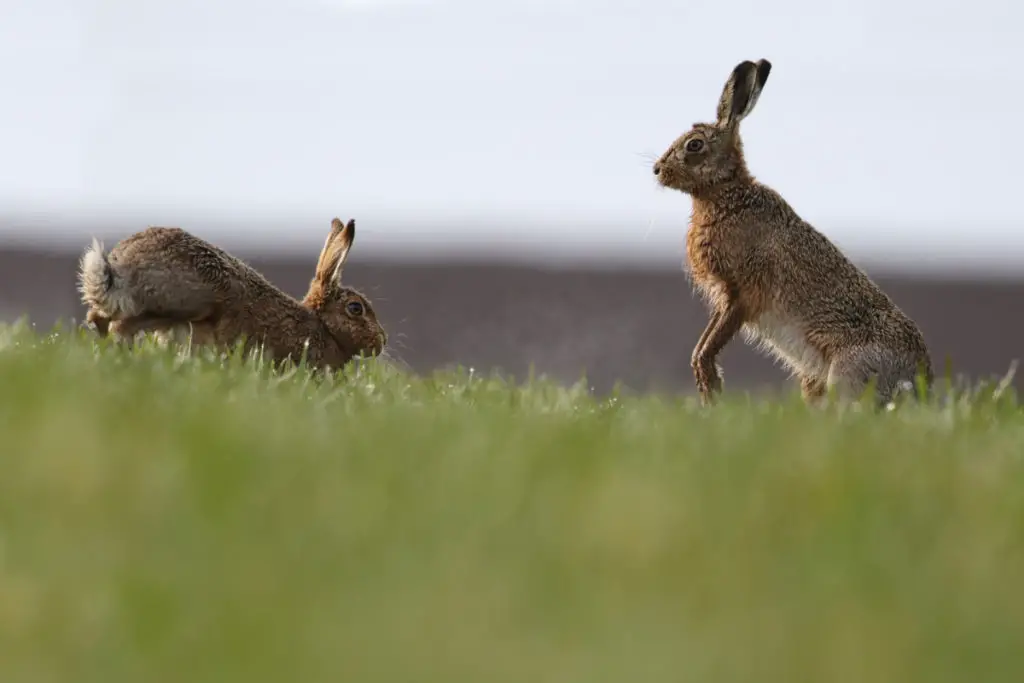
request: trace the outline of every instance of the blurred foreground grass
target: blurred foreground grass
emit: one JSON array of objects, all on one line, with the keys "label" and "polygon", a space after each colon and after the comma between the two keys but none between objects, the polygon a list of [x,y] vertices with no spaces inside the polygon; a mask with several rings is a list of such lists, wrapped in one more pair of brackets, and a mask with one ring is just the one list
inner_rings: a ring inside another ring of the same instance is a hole
[{"label": "blurred foreground grass", "polygon": [[708,412],[683,399],[640,397],[602,399],[540,382],[516,386],[463,373],[416,379],[372,362],[335,380],[315,381],[300,373],[275,377],[239,360],[187,359],[150,347],[128,354],[73,333],[40,338],[21,328],[0,329],[0,681],[7,683],[321,681],[482,683],[607,681],[909,682],[1024,681],[1024,415],[1012,394],[985,392],[881,415],[810,411],[798,401],[762,403],[739,396]]}]

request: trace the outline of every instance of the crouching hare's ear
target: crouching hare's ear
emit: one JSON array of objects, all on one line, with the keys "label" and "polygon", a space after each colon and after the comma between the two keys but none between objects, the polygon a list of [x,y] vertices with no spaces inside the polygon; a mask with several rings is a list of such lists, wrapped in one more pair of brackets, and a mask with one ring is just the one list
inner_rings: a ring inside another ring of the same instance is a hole
[{"label": "crouching hare's ear", "polygon": [[338,218],[333,218],[331,226],[331,230],[326,240],[317,264],[315,276],[315,283],[326,289],[341,286],[342,270],[354,240],[355,230],[355,221],[351,218],[346,225]]}]

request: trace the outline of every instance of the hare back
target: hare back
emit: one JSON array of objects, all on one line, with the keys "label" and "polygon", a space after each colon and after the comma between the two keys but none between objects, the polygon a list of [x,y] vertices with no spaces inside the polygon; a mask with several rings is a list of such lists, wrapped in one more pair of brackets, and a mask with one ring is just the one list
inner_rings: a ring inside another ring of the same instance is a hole
[{"label": "hare back", "polygon": [[215,246],[178,228],[155,227],[136,233],[117,244],[108,257],[116,286],[125,292],[133,302],[132,313],[164,316],[184,320],[196,320],[209,316],[215,311],[243,298],[253,283],[259,284],[263,279],[255,270]]}]

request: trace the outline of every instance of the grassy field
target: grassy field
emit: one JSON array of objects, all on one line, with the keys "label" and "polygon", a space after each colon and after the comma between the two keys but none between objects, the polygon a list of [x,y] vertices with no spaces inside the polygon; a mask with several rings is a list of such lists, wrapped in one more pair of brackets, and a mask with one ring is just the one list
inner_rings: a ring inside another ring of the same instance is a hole
[{"label": "grassy field", "polygon": [[314,682],[562,683],[583,682],[1006,682],[1024,680],[1024,418],[1014,394],[992,387],[882,414],[804,409],[798,398],[773,404],[735,395],[713,410],[702,410],[690,398],[593,397],[585,390],[532,382],[516,385],[467,373],[415,378],[375,362],[320,381],[298,371],[276,376],[241,358],[186,358],[151,347],[127,353],[75,333],[46,336],[13,326],[0,330],[0,676],[3,683]]}]

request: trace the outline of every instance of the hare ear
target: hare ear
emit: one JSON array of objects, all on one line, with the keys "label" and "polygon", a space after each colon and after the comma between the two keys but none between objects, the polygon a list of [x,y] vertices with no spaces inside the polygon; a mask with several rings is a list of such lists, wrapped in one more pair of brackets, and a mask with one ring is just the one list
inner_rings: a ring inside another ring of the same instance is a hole
[{"label": "hare ear", "polygon": [[[324,263],[330,252],[330,248],[333,241],[344,228],[344,225],[339,218],[333,218],[331,225],[331,229],[325,241],[317,261],[315,273],[318,280],[325,272]],[[328,271],[327,276],[330,276]]]},{"label": "hare ear", "polygon": [[340,219],[334,218],[332,222],[331,231],[326,240],[317,265],[316,278],[322,285],[327,286],[340,284],[342,269],[354,240],[355,228],[355,219],[350,219],[347,224],[342,224]]},{"label": "hare ear", "polygon": [[717,109],[717,122],[720,127],[728,128],[736,125],[752,111],[768,78],[771,68],[771,63],[765,59],[761,59],[756,63],[746,60],[735,67],[723,90]]}]

